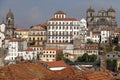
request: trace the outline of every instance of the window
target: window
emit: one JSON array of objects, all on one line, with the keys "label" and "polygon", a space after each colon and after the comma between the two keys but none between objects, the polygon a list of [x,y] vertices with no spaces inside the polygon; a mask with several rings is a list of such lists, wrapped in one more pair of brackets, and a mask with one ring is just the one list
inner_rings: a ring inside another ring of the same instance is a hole
[{"label": "window", "polygon": [[31,37],[30,36],[29,41],[31,41]]},{"label": "window", "polygon": [[36,39],[39,40],[39,37]]},{"label": "window", "polygon": [[115,57],[115,55],[112,56]]},{"label": "window", "polygon": [[120,57],[120,55],[117,56]]},{"label": "window", "polygon": [[43,40],[42,36],[41,38],[41,42]]},{"label": "window", "polygon": [[55,57],[54,54],[53,57]]},{"label": "window", "polygon": [[33,39],[34,40],[35,40],[34,36]]}]

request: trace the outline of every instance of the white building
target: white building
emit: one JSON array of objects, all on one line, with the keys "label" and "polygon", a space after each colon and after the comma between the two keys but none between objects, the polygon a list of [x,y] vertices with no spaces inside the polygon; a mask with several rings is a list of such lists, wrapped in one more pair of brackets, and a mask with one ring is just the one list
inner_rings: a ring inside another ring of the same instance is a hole
[{"label": "white building", "polygon": [[0,25],[0,48],[5,46],[4,45],[3,42],[4,44],[5,34],[5,24],[3,23],[1,24]]},{"label": "white building", "polygon": [[110,31],[112,30],[108,27],[106,26],[102,26],[98,29],[94,29],[93,31],[88,31],[88,35],[86,36],[86,40],[90,40],[96,43],[99,43],[100,39],[100,35],[101,37],[101,43],[104,43],[109,41],[109,38],[112,34],[113,36],[113,31]]},{"label": "white building", "polygon": [[48,38],[47,43],[50,44],[56,44],[56,46],[59,45],[64,44],[68,43],[66,44],[71,44],[73,43],[73,39],[79,36],[80,35],[84,35],[84,32],[86,28],[86,20],[82,19],[81,21],[76,20],[78,19],[72,18],[68,18],[66,14],[67,13],[65,13],[62,11],[57,11],[54,15],[54,17],[48,20],[47,25],[48,23],[47,30],[47,37],[48,35],[47,40]]},{"label": "white building", "polygon": [[18,58],[20,58],[26,60],[32,60],[33,58],[36,59],[37,57],[37,52],[30,48],[27,49],[27,44],[26,40],[12,39],[8,42],[8,52],[6,58],[5,56],[5,60],[10,61],[14,61]]},{"label": "white building", "polygon": [[3,32],[0,32],[0,48],[3,47],[4,43],[3,45],[5,37],[5,36]]},{"label": "white building", "polygon": [[83,30],[83,28],[86,28],[86,20],[82,19],[81,21],[77,21],[77,19],[73,18],[68,18],[66,17],[66,13],[65,13],[61,11],[57,11],[54,15],[54,18],[51,18],[48,22],[47,32],[48,34],[48,43],[68,43],[72,42],[72,41],[74,37],[84,33]]}]

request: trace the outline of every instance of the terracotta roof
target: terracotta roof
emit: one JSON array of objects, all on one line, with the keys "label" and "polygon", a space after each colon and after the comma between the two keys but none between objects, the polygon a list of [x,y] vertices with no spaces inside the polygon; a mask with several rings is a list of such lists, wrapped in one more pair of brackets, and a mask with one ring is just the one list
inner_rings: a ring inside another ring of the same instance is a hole
[{"label": "terracotta roof", "polygon": [[56,51],[56,55],[62,52],[62,50],[57,48],[47,48],[43,50],[55,51]]},{"label": "terracotta roof", "polygon": [[51,18],[50,21],[77,21],[77,19],[73,18]]},{"label": "terracotta roof", "polygon": [[28,48],[24,51],[34,51],[32,48]]},{"label": "terracotta roof", "polygon": [[21,29],[18,27],[14,30],[17,31],[30,31],[27,29]]},{"label": "terracotta roof", "polygon": [[67,66],[69,67],[66,68],[60,71],[51,71],[45,67],[44,67],[41,65],[37,63],[35,64],[26,62],[22,62],[22,63],[7,65],[9,66],[5,66],[1,68],[0,69],[0,79],[3,80],[11,80],[9,79],[14,80],[12,79],[17,80],[114,80],[113,77],[110,72],[92,72],[86,69],[84,72],[76,69],[77,68]]},{"label": "terracotta roof", "polygon": [[35,26],[47,27],[47,23],[42,23],[44,24],[38,24]]},{"label": "terracotta roof", "polygon": [[120,33],[120,28],[116,28],[115,31],[116,33]]},{"label": "terracotta roof", "polygon": [[43,50],[56,50],[56,51],[61,49],[55,48],[46,48]]},{"label": "terracotta roof", "polygon": [[11,38],[9,42],[23,42],[25,40],[23,39],[17,39]]},{"label": "terracotta roof", "polygon": [[61,43],[46,43],[49,44],[72,44],[67,42],[63,42]]},{"label": "terracotta roof", "polygon": [[67,14],[62,11],[58,11],[53,14]]},{"label": "terracotta roof", "polygon": [[43,62],[43,63],[48,65],[50,68],[53,67],[68,67],[68,65],[63,61],[55,61],[53,62]]}]

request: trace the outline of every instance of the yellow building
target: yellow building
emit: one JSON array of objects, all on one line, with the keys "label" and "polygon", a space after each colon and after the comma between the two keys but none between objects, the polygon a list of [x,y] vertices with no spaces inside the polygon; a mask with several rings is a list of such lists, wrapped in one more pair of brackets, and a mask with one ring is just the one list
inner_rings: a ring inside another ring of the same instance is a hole
[{"label": "yellow building", "polygon": [[46,38],[46,28],[45,30],[46,26],[47,25],[40,25],[42,24],[30,27],[28,35],[28,46],[32,48],[38,52],[38,53],[42,52],[40,51],[43,50],[44,46],[45,48]]},{"label": "yellow building", "polygon": [[62,53],[62,50],[55,48],[47,48],[43,50],[42,53],[41,57],[40,58],[41,61],[52,62],[57,60],[58,55]]},{"label": "yellow building", "polygon": [[14,32],[16,35],[17,33],[17,37],[19,37],[23,39],[28,39],[28,29],[24,29],[16,28]]}]

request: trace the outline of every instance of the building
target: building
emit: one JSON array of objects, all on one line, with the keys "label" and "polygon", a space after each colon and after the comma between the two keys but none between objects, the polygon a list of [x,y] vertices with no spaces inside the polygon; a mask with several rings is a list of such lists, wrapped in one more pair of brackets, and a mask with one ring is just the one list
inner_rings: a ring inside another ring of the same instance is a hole
[{"label": "building", "polygon": [[117,23],[115,19],[116,19],[115,13],[117,12],[111,7],[107,10],[102,10],[104,9],[99,10],[98,13],[95,13],[94,7],[93,9],[90,5],[90,9],[89,7],[87,11],[86,12],[87,17],[86,15],[87,24],[88,28],[93,29],[93,28],[97,28],[101,26],[110,26],[108,27],[114,30],[117,25]]},{"label": "building", "polygon": [[107,10],[103,10],[103,9],[98,11],[98,13],[95,13],[95,11],[90,5],[90,9],[89,7],[86,13],[87,17],[86,15],[87,26],[90,30],[94,32],[95,31],[99,32],[99,36],[101,36],[101,43],[109,42],[109,37],[114,34],[115,29],[117,26],[116,18],[115,13],[116,13],[114,9],[111,7]]},{"label": "building", "polygon": [[28,29],[24,29],[16,28],[14,31],[14,35],[16,38],[27,39],[28,39],[28,32],[29,30]]},{"label": "building", "polygon": [[37,25],[30,27],[28,34],[28,47],[32,48],[37,51],[38,54],[42,53],[41,52],[45,47],[47,39],[46,30],[46,25],[44,24],[45,25],[41,24],[40,24],[38,25]]},{"label": "building", "polygon": [[5,61],[12,62],[13,62],[17,59],[20,58],[18,59],[28,60],[32,60],[34,59],[32,58],[37,59],[37,52],[30,48],[27,48],[27,41],[22,39],[11,39],[10,41],[9,39],[8,46],[8,52],[5,58]]},{"label": "building", "polygon": [[77,37],[80,37],[78,36],[84,34],[84,32],[86,28],[86,20],[82,19],[81,21],[76,20],[78,19],[72,18],[68,18],[66,13],[65,13],[62,11],[58,11],[54,13],[54,17],[48,20],[47,25],[48,23],[47,30],[47,40],[48,38],[47,43],[49,46],[50,44],[54,45],[52,44],[56,45],[57,48],[63,49],[64,48],[59,45],[67,44],[71,44],[73,43],[73,39]]},{"label": "building", "polygon": [[11,10],[10,8],[9,11],[6,16],[6,35],[8,35],[13,36],[14,32],[14,15],[12,11]]},{"label": "building", "polygon": [[89,54],[87,55],[92,55],[93,54],[98,55],[98,44],[82,44],[78,47],[80,48],[76,48],[69,50],[65,49],[67,50],[63,50],[63,55],[64,53],[65,57],[72,61],[75,61],[78,57],[83,55],[85,53]]},{"label": "building", "polygon": [[0,32],[0,48],[3,47],[4,47],[4,43],[5,35],[3,32]]},{"label": "building", "polygon": [[5,39],[5,30],[6,26],[4,22],[4,20],[0,25],[0,48],[3,47],[4,47]]},{"label": "building", "polygon": [[108,59],[112,59],[112,60],[116,59],[120,59],[120,52],[114,51],[116,52],[110,52],[106,54],[106,58]]},{"label": "building", "polygon": [[40,57],[41,61],[45,61],[49,62],[56,61],[59,54],[63,53],[62,52],[60,49],[54,48],[47,48],[43,50],[42,54],[41,56],[40,54],[41,58]]}]

